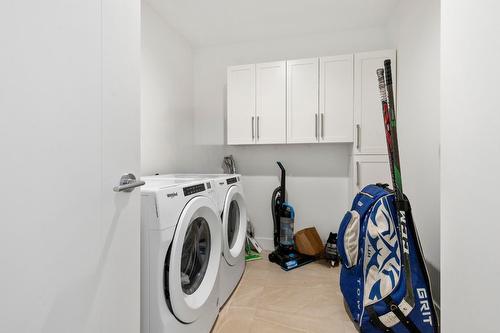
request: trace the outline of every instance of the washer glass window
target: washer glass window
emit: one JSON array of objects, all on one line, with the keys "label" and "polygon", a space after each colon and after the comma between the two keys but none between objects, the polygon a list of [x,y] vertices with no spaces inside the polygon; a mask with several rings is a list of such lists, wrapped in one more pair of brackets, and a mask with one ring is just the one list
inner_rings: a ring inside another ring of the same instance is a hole
[{"label": "washer glass window", "polygon": [[198,289],[204,278],[208,265],[210,254],[210,230],[207,222],[203,217],[199,217],[192,221],[187,230],[182,250],[181,267],[181,282],[184,293],[191,295]]},{"label": "washer glass window", "polygon": [[227,233],[229,248],[233,248],[234,245],[236,241],[239,229],[240,219],[240,209],[238,204],[236,200],[232,200],[230,204],[228,216],[228,220]]}]

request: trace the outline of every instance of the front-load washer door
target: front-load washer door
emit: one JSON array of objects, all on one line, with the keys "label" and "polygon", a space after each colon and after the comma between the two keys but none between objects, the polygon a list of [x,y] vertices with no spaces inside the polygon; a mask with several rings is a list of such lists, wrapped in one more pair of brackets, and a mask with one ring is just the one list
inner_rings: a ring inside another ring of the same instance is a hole
[{"label": "front-load washer door", "polygon": [[225,260],[231,265],[237,264],[238,260],[245,248],[247,221],[247,210],[242,190],[240,186],[235,185],[229,188],[225,199],[222,220],[222,231],[223,253]]},{"label": "front-load washer door", "polygon": [[221,227],[216,208],[210,199],[199,196],[189,201],[180,215],[170,250],[168,270],[164,271],[168,280],[168,295],[172,312],[181,321],[185,323],[191,323],[200,317],[206,306],[212,306],[206,302],[216,286],[217,276],[220,263],[221,243]]}]

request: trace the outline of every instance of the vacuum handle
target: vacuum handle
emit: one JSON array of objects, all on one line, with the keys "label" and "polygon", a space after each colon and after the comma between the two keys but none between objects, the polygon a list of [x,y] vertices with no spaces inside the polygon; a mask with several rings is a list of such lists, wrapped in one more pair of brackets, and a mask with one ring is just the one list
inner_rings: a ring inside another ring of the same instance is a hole
[{"label": "vacuum handle", "polygon": [[283,204],[286,200],[286,171],[284,167],[281,162],[277,161],[277,163],[279,167],[281,170],[281,201]]}]

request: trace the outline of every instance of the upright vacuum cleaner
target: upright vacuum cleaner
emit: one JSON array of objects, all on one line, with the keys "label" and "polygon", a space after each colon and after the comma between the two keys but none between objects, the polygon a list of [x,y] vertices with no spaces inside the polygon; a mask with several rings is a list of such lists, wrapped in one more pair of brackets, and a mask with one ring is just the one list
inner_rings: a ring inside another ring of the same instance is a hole
[{"label": "upright vacuum cleaner", "polygon": [[300,254],[296,251],[293,237],[294,235],[294,221],[295,213],[293,208],[286,200],[286,172],[281,162],[276,162],[281,170],[281,186],[277,187],[273,192],[272,197],[271,209],[274,223],[274,242],[275,250],[269,254],[269,261],[273,262],[279,265],[283,270],[287,271],[302,266],[315,260],[315,258],[310,256]]}]

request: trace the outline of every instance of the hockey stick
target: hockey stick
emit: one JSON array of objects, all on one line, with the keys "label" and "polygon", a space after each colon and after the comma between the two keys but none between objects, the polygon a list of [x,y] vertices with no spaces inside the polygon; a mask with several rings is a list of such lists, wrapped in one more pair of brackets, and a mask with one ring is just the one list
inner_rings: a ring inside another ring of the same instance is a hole
[{"label": "hockey stick", "polygon": [[[382,68],[377,70],[377,74],[382,105],[385,131],[391,172],[391,176],[396,195],[395,205],[398,216],[399,231],[403,254],[402,261],[405,277],[406,294],[400,304],[396,304],[393,299],[389,296],[384,299],[390,308],[392,312],[410,332],[419,332],[419,330],[408,317],[415,305],[415,301],[410,268],[408,233],[412,233],[417,243],[417,249],[412,249],[417,254],[424,271],[428,292],[432,299],[427,269],[426,269],[423,255],[418,255],[422,251],[418,235],[413,223],[410,205],[402,190],[402,182],[400,170],[400,166],[397,136],[396,113],[392,83],[391,60],[384,61],[385,72]],[[431,314],[432,318],[431,327],[434,322],[434,332],[440,332],[439,323],[433,304]],[[373,311],[370,316],[375,323],[379,323],[378,327],[390,333],[390,328],[385,326]]]},{"label": "hockey stick", "polygon": [[392,150],[392,145],[390,124],[390,120],[389,107],[387,99],[387,95],[386,86],[384,75],[384,69],[380,68],[375,72],[377,73],[379,89],[382,106],[383,113],[384,127],[388,152],[390,169],[392,182],[394,184],[396,183],[394,169]]},{"label": "hockey stick", "polygon": [[391,171],[393,174],[393,184],[397,199],[404,200],[404,197],[402,183],[400,168],[399,152],[396,119],[396,110],[395,106],[392,80],[391,59],[384,60],[385,74],[386,88],[388,103],[389,116],[387,120],[384,115],[384,123],[386,128],[388,127],[390,131],[390,145],[388,144],[389,155],[392,155],[392,167]]},{"label": "hockey stick", "polygon": [[[384,115],[384,124],[386,135],[389,157],[391,165],[391,174],[396,198],[395,203],[398,216],[398,221],[401,243],[403,268],[405,273],[406,293],[404,299],[412,309],[415,303],[411,274],[410,255],[407,221],[407,213],[409,210],[409,205],[404,195],[401,176],[397,130],[396,115],[396,110],[395,106],[392,80],[391,59],[384,60],[385,74],[385,82],[388,104],[388,116]],[[379,88],[380,86],[380,78],[379,80]]]}]

